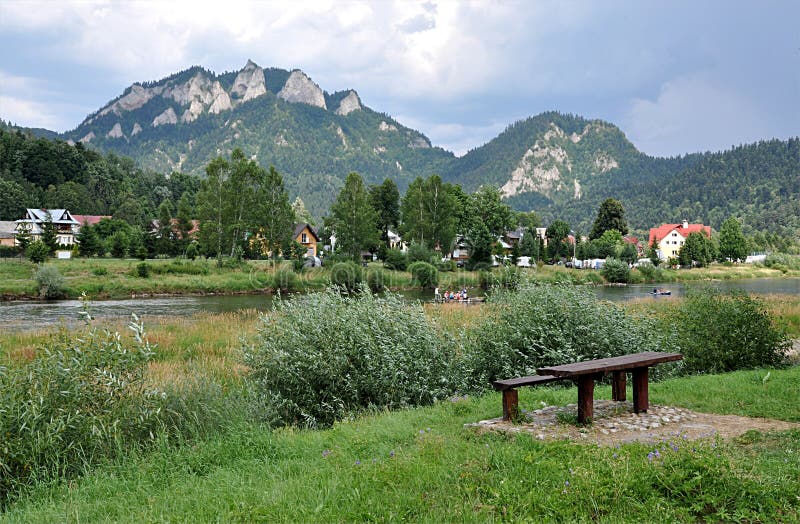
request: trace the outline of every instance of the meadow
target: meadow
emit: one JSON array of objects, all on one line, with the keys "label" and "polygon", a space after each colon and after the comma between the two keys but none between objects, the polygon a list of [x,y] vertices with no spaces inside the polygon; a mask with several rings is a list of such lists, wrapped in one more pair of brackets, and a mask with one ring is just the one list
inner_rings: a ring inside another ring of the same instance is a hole
[{"label": "meadow", "polygon": [[[63,278],[61,294],[64,298],[78,298],[85,294],[90,299],[124,298],[134,296],[204,294],[273,293],[277,291],[309,292],[326,288],[331,282],[330,268],[308,268],[295,273],[290,262],[242,261],[225,260],[221,267],[213,260],[162,259],[143,261],[131,259],[77,258],[69,260],[50,260],[45,266],[55,269]],[[755,265],[733,265],[715,264],[710,267],[687,270],[661,269],[645,274],[636,269],[630,272],[630,283],[655,283],[712,281],[752,278],[771,278],[800,276],[800,271],[784,267],[772,268]],[[0,300],[38,298],[40,289],[35,279],[38,266],[26,260],[0,258]],[[579,270],[556,266],[542,265],[538,267],[520,269],[518,273],[528,279],[544,283],[601,284],[606,282],[599,271]],[[504,278],[502,269],[495,269],[488,275],[460,269],[456,271],[438,271],[439,286],[443,289],[466,287],[474,288],[486,283]],[[370,273],[380,274],[388,288],[394,290],[409,290],[418,286],[409,272],[386,269],[377,261],[364,269],[366,279]]]},{"label": "meadow", "polygon": [[[255,397],[242,354],[274,333],[270,327],[292,310],[261,315],[251,310],[232,313],[150,321],[145,330],[154,354],[145,367],[144,384],[166,390],[210,384],[231,402],[214,404],[216,421],[204,430],[158,435],[145,447],[134,445],[84,466],[78,475],[33,483],[7,502],[0,517],[5,522],[122,521],[257,521],[298,522],[386,520],[445,521],[543,520],[561,522],[584,521],[796,521],[800,516],[800,430],[771,433],[750,432],[730,442],[712,438],[694,442],[677,439],[653,444],[632,443],[609,447],[478,432],[463,425],[499,416],[500,396],[490,391],[441,398],[430,405],[389,410],[374,407],[345,417],[327,428],[314,430],[268,423],[254,415],[242,400]],[[667,378],[651,385],[652,403],[679,406],[698,411],[800,422],[800,365],[785,367]],[[465,349],[480,331],[503,322],[503,309],[427,304],[420,308],[432,328],[445,334],[446,344]],[[35,360],[60,335],[50,332],[0,335],[0,365],[10,369]],[[800,337],[800,298],[772,296],[761,299],[772,318],[794,338]],[[544,387],[520,391],[521,406],[564,405],[575,402],[574,387]],[[623,306],[627,315],[669,319],[682,300],[633,302]],[[137,334],[119,323],[101,326],[119,332],[124,343],[133,342]],[[595,398],[610,399],[610,387],[599,385]],[[202,395],[186,402],[207,402]]]}]

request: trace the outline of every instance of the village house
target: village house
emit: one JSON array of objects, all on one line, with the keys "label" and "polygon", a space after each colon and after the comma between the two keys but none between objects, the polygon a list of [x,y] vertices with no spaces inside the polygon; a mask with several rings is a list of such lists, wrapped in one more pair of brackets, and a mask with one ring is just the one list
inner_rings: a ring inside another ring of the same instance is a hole
[{"label": "village house", "polygon": [[648,245],[652,245],[655,241],[658,256],[662,260],[667,260],[670,258],[676,258],[681,248],[690,234],[697,232],[702,233],[711,238],[711,227],[700,224],[690,224],[685,220],[680,224],[664,224],[656,228],[650,228]]},{"label": "village house", "polygon": [[32,241],[41,239],[44,224],[50,220],[55,226],[56,230],[56,241],[59,245],[70,246],[75,244],[75,238],[80,228],[80,224],[71,214],[68,210],[62,209],[36,209],[28,208],[26,212],[25,218],[16,221],[15,233],[18,234],[24,230],[27,230]]},{"label": "village house", "polygon": [[293,239],[306,247],[306,257],[317,257],[317,244],[320,240],[316,228],[307,223],[296,223],[294,227]]},{"label": "village house", "polygon": [[0,246],[7,247],[15,247],[15,235],[16,223],[12,221],[0,221]]},{"label": "village house", "polygon": [[96,226],[101,220],[106,219],[112,219],[112,216],[108,215],[72,215],[75,220],[79,222],[80,226],[78,227],[87,226]]}]

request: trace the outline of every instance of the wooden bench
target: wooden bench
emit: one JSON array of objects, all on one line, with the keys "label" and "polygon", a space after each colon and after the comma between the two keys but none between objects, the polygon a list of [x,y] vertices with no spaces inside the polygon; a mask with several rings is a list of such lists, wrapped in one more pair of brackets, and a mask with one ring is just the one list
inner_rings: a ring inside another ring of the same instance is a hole
[{"label": "wooden bench", "polygon": [[632,375],[634,413],[646,412],[649,406],[648,387],[648,368],[663,362],[682,360],[682,355],[678,353],[654,352],[643,352],[615,357],[587,361],[563,365],[539,368],[536,372],[540,374],[572,379],[578,385],[578,423],[582,424],[592,419],[593,415],[593,401],[594,381],[604,376],[608,373],[613,373],[612,390],[612,399],[618,401],[625,401],[626,374],[629,370]]},{"label": "wooden bench", "polygon": [[537,375],[496,381],[492,383],[495,390],[502,391],[503,395],[502,401],[503,405],[503,420],[510,420],[515,419],[518,415],[518,393],[516,388],[524,386],[528,386],[548,383],[561,380],[563,378],[549,375]]}]

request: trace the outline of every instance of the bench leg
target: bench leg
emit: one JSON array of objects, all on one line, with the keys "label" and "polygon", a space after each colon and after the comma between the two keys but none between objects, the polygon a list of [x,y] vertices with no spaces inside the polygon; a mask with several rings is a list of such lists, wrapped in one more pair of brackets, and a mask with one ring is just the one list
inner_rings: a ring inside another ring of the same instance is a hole
[{"label": "bench leg", "polygon": [[509,389],[502,392],[503,396],[502,398],[503,406],[503,420],[506,421],[517,419],[519,413],[518,402],[518,393],[516,389]]},{"label": "bench leg", "polygon": [[612,399],[615,401],[626,401],[626,375],[625,371],[613,371],[612,388]]},{"label": "bench leg", "polygon": [[584,375],[578,378],[578,411],[577,420],[579,424],[584,424],[588,421],[593,418],[593,402],[594,376],[590,375]]},{"label": "bench leg", "polygon": [[633,372],[632,370],[634,413],[647,412],[649,406],[648,391],[648,367],[634,369]]}]

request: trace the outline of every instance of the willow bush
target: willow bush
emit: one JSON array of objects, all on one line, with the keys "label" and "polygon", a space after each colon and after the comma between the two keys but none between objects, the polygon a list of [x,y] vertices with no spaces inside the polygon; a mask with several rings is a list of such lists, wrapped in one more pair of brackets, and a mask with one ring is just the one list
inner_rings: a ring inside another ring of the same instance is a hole
[{"label": "willow bush", "polygon": [[663,327],[659,329],[654,320],[630,316],[617,304],[599,301],[591,290],[569,285],[536,285],[523,283],[518,291],[497,291],[489,297],[485,318],[467,333],[464,354],[465,379],[473,389],[486,389],[493,380],[517,377],[535,374],[538,367],[609,357],[644,351],[672,350],[676,348],[670,336],[671,330]]},{"label": "willow bush", "polygon": [[359,293],[344,296],[335,289],[276,302],[274,313],[262,317],[254,343],[244,348],[245,362],[250,370],[250,378],[263,417],[271,423],[318,427],[330,426],[333,422],[370,408],[397,408],[428,404],[449,394],[454,388],[449,368],[454,356],[453,348],[445,344],[418,304],[411,304],[392,294],[378,297],[363,288]]}]

